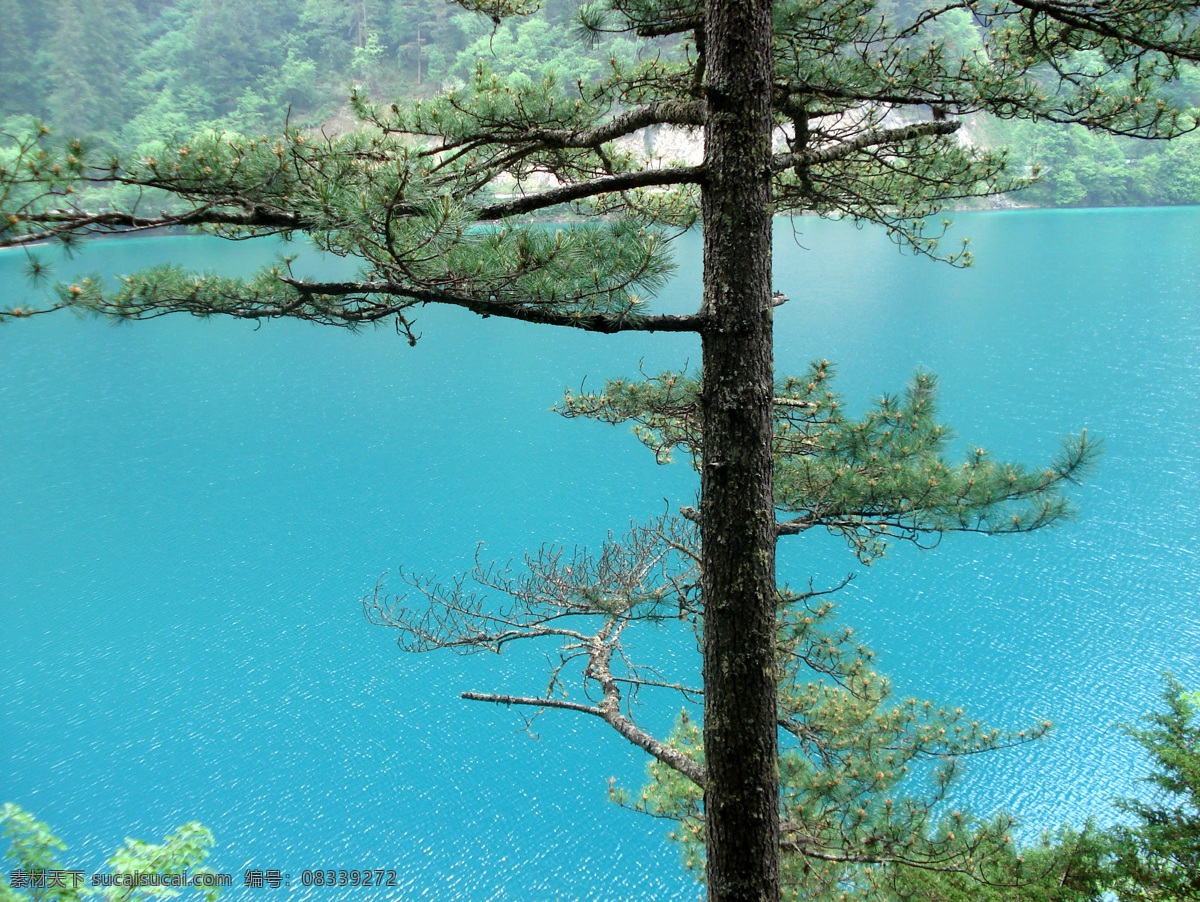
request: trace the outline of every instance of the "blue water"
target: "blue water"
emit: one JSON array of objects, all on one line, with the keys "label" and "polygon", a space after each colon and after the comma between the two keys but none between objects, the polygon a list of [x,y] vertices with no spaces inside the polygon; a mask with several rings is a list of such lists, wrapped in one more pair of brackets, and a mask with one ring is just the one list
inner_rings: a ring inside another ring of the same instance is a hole
[{"label": "blue water", "polygon": [[[91,869],[126,835],[152,839],[193,817],[217,833],[214,867],[240,876],[230,899],[286,892],[239,888],[244,868],[278,868],[294,875],[288,898],[364,898],[362,890],[301,889],[302,868],[395,867],[402,899],[532,900],[699,897],[659,824],[608,803],[607,778],[638,786],[645,758],[600,723],[559,711],[540,718],[531,738],[514,712],[459,700],[461,691],[539,692],[545,651],[472,657],[401,655],[387,631],[364,622],[358,599],[400,565],[449,577],[467,568],[480,541],[487,557],[507,559],[547,541],[597,543],[608,531],[693,500],[694,476],[684,464],[660,468],[623,428],[560,419],[548,410],[567,386],[700,360],[696,342],[679,336],[592,336],[426,309],[415,350],[388,330],[352,334],[293,323],[250,324],[173,318],[115,328],[62,314],[0,329],[0,800],[14,800],[51,824],[69,845],[68,864]],[[775,285],[793,299],[777,313],[777,361],[782,370],[818,355],[839,362],[839,384],[856,407],[925,366],[942,376],[944,417],[969,442],[1036,464],[1053,453],[1061,436],[1084,427],[1107,443],[1100,471],[1078,491],[1079,521],[1036,537],[950,537],[931,553],[900,547],[843,592],[844,619],[867,636],[900,689],[968,706],[1003,727],[1055,720],[1050,740],[974,763],[962,793],[979,809],[1014,808],[1031,829],[1106,812],[1110,796],[1134,791],[1144,760],[1110,725],[1151,707],[1164,669],[1200,686],[1200,401],[1200,209],[960,215],[958,231],[973,237],[979,264],[965,272],[900,255],[882,234],[840,223],[779,224]],[[196,237],[99,242],[61,269],[124,271],[168,255],[198,268],[249,269],[264,250]],[[831,580],[856,567],[834,539],[808,535],[781,545],[781,570],[790,581]],[[699,288],[699,241],[680,242],[680,275],[658,303],[671,311],[694,308]],[[23,298],[19,254],[0,254],[0,304]],[[665,729],[678,706],[673,698],[649,699],[641,714],[648,726]],[[688,645],[650,634],[646,649]]]}]

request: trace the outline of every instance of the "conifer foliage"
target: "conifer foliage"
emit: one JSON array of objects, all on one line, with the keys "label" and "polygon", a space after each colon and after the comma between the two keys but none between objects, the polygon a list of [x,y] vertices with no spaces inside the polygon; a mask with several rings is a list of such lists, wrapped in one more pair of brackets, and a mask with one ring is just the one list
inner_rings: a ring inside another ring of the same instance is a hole
[{"label": "conifer foliage", "polygon": [[[952,713],[892,701],[852,639],[822,630],[829,614],[816,589],[798,593],[776,585],[773,555],[778,538],[822,526],[845,536],[860,559],[872,559],[890,537],[922,541],[948,530],[1017,531],[1046,525],[1065,513],[1059,491],[1088,460],[1090,444],[1081,436],[1051,466],[1031,471],[994,463],[980,450],[958,466],[942,458],[947,435],[933,420],[931,378],[920,375],[903,398],[884,400],[861,420],[847,420],[825,386],[830,367],[821,363],[797,378],[776,377],[772,354],[771,227],[775,212],[818,213],[877,223],[914,251],[965,263],[966,248],[943,251],[928,218],[947,202],[1009,190],[1024,180],[1006,168],[1006,156],[958,141],[964,118],[980,110],[1004,118],[1073,123],[1117,135],[1170,138],[1196,126],[1163,92],[1183,61],[1200,58],[1197,0],[1008,0],[938,3],[839,0],[600,0],[582,11],[583,30],[674,42],[634,58],[611,59],[604,77],[586,83],[500,78],[483,62],[466,85],[406,106],[353,97],[361,129],[334,137],[295,129],[253,139],[223,131],[166,139],[152,152],[113,156],[82,139],[59,140],[47,127],[5,136],[0,151],[0,246],[27,248],[32,276],[45,275],[35,250],[41,242],[73,243],[90,235],[192,225],[228,238],[305,235],[319,248],[357,261],[358,276],[337,282],[308,279],[285,258],[247,280],[161,265],[106,284],[96,276],[57,286],[48,302],[7,309],[2,320],[64,306],[128,320],[181,312],[260,320],[289,317],[351,328],[386,322],[415,344],[421,307],[442,302],[488,316],[595,331],[686,331],[699,335],[704,355],[698,381],[676,374],[565,401],[566,412],[634,423],[658,455],[679,447],[697,457],[700,505],[608,543],[599,557],[568,560],[552,548],[532,557],[525,575],[481,570],[480,579],[512,602],[497,612],[461,582],[447,588],[414,579],[433,608],[411,614],[377,594],[368,607],[400,627],[412,647],[469,650],[546,637],[563,643],[563,661],[579,661],[599,701],[563,700],[557,671],[543,696],[473,698],[598,715],[654,757],[660,775],[644,806],[678,819],[685,834],[704,837],[708,896],[713,902],[778,899],[785,884],[805,896],[869,893],[887,884],[902,895],[907,873],[947,874],[990,883],[1009,880],[1004,826],[933,814],[952,771],[938,770],[931,799],[912,801],[899,784],[917,758],[944,760],[1014,741]],[[631,625],[673,617],[697,625],[704,659],[702,687],[682,686],[627,661],[621,639]],[[704,233],[704,296],[692,314],[658,315],[646,301],[671,271],[670,238],[698,220]],[[704,700],[703,735],[689,720],[670,742],[650,737],[631,719],[628,696],[663,684]],[[640,158],[620,139],[666,127],[704,130],[703,163]],[[460,4],[495,21],[536,8],[534,0],[472,0]],[[965,14],[982,41],[958,41]],[[780,754],[779,732],[796,740]]]},{"label": "conifer foliage", "polygon": [[182,896],[187,890],[178,887],[195,887],[186,897],[214,902],[221,896],[221,888],[229,885],[229,878],[214,872],[205,862],[214,843],[212,832],[196,822],[187,822],[157,844],[129,838],[108,858],[103,872],[91,875],[84,871],[67,868],[59,857],[66,845],[30,813],[11,803],[0,806],[0,836],[9,844],[4,857],[8,864],[8,878],[0,882],[0,902],[80,902],[86,898],[106,902],[149,902]]},{"label": "conifer foliage", "polygon": [[1169,677],[1162,696],[1166,709],[1145,716],[1146,726],[1125,726],[1125,731],[1151,755],[1155,768],[1145,781],[1153,788],[1150,797],[1117,800],[1117,808],[1133,819],[1132,825],[1117,826],[1107,833],[1107,880],[1121,900],[1200,900],[1200,695],[1187,693],[1180,683]]}]

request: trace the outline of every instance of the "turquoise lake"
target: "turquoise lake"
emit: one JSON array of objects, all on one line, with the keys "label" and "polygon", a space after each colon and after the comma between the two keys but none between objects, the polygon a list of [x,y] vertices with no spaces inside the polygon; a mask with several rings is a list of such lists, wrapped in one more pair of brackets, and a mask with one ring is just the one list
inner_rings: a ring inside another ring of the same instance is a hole
[{"label": "turquoise lake", "polygon": [[[381,575],[395,588],[397,568],[450,577],[469,569],[479,543],[484,557],[507,560],[548,542],[597,545],[609,531],[694,501],[696,479],[684,463],[660,467],[624,428],[562,419],[549,410],[568,386],[699,362],[699,343],[685,336],[592,336],[427,308],[416,349],[387,329],[356,334],[293,323],[244,324],[177,317],[119,327],[58,314],[0,328],[0,798],[30,809],[68,843],[67,864],[92,871],[126,835],[152,840],[192,818],[215,831],[214,868],[235,875],[231,899],[367,899],[363,889],[302,888],[303,868],[396,868],[399,899],[537,900],[698,899],[702,894],[665,838],[666,826],[609,803],[607,780],[638,787],[646,758],[600,722],[563,712],[546,713],[528,734],[516,712],[459,699],[461,691],[541,692],[550,646],[496,656],[403,655],[388,630],[366,623],[359,602]],[[777,224],[776,287],[792,299],[777,312],[777,368],[782,372],[828,357],[852,410],[902,386],[918,366],[940,374],[943,419],[967,442],[1034,465],[1049,459],[1065,435],[1086,428],[1106,446],[1098,471],[1077,489],[1078,520],[1050,532],[1014,537],[948,536],[935,551],[898,547],[868,571],[828,535],[787,538],[780,545],[781,578],[821,585],[859,571],[841,598],[842,620],[864,635],[900,691],[966,707],[1000,727],[1019,729],[1047,718],[1057,725],[1046,741],[974,760],[957,796],[979,811],[1015,810],[1029,831],[1110,813],[1109,798],[1136,792],[1147,762],[1112,726],[1154,706],[1164,670],[1200,689],[1200,209],[962,213],[955,234],[972,237],[978,265],[965,271],[900,254],[882,232],[808,219]],[[167,257],[196,268],[245,273],[265,256],[260,246],[165,236],[95,243],[57,270],[123,272]],[[665,311],[694,310],[699,295],[699,238],[678,241],[679,275],[656,302]],[[695,674],[692,640],[665,631],[645,634],[638,646]],[[20,252],[0,252],[0,305],[27,299]],[[664,732],[680,706],[676,698],[645,696],[642,722]],[[290,872],[291,889],[242,889],[246,868]]]}]

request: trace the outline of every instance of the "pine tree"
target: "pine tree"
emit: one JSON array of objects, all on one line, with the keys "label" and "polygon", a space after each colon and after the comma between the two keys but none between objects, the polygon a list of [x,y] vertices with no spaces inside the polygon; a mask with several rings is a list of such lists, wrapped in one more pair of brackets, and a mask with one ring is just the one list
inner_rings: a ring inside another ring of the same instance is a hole
[{"label": "pine tree", "polygon": [[454,8],[447,3],[393,3],[389,9],[389,36],[396,45],[398,58],[404,61],[405,78],[417,87],[423,86],[429,77],[430,49],[447,42],[450,16]]},{"label": "pine tree", "polygon": [[1150,754],[1156,768],[1146,780],[1154,790],[1150,798],[1118,799],[1117,808],[1134,817],[1134,825],[1114,827],[1108,834],[1109,850],[1106,874],[1120,900],[1159,900],[1177,902],[1200,900],[1200,697],[1187,693],[1181,683],[1169,677],[1162,696],[1167,710],[1146,715],[1147,727],[1126,726],[1124,730]]},{"label": "pine tree", "polygon": [[[941,254],[927,217],[948,202],[1013,189],[1004,154],[967,147],[954,139],[965,117],[982,110],[1007,118],[1076,123],[1114,134],[1169,138],[1196,125],[1161,92],[1184,60],[1200,58],[1194,0],[1000,1],[993,4],[877,4],[868,0],[607,0],[581,11],[585,29],[678,40],[677,51],[611,61],[609,75],[595,84],[505,83],[482,65],[467,86],[404,108],[354,98],[363,131],[333,138],[291,130],[272,138],[201,136],[142,159],[97,159],[84,141],[55,142],[46,132],[11,138],[0,171],[0,245],[30,247],[44,239],[69,243],[89,234],[195,224],[227,237],[305,234],[320,248],[359,260],[359,277],[334,283],[305,279],[285,259],[244,281],[162,265],[106,286],[94,277],[57,287],[53,303],[131,320],[178,312],[260,320],[286,316],[350,328],[389,321],[413,344],[423,304],[448,303],[480,314],[593,331],[684,331],[700,335],[704,367],[685,405],[669,406],[679,381],[644,385],[645,405],[619,411],[595,401],[597,416],[628,416],[647,431],[684,429],[700,457],[699,539],[696,582],[668,569],[680,611],[703,611],[704,767],[668,744],[644,735],[622,711],[622,685],[611,669],[625,621],[662,619],[666,590],[630,575],[660,573],[682,544],[661,524],[630,545],[615,544],[592,585],[552,556],[532,558],[528,582],[492,575],[493,586],[517,598],[517,613],[498,615],[420,581],[435,602],[449,600],[440,623],[402,621],[419,640],[462,647],[557,635],[580,657],[604,701],[573,708],[600,717],[702,789],[708,894],[713,901],[779,899],[781,847],[809,857],[870,861],[869,834],[797,834],[787,805],[780,817],[779,700],[780,623],[800,600],[776,586],[773,551],[778,537],[822,525],[857,539],[861,555],[894,531],[911,538],[945,529],[1018,530],[1048,523],[1062,512],[1056,492],[1086,458],[1086,442],[1077,441],[1065,464],[1032,473],[967,459],[986,476],[983,486],[937,460],[938,436],[926,433],[925,389],[845,430],[803,420],[833,408],[805,395],[824,367],[797,382],[776,382],[772,356],[771,223],[774,212],[810,212],[881,224],[917,253]],[[670,272],[670,235],[699,219],[704,232],[704,296],[697,312],[682,315],[651,314],[644,300]],[[647,165],[614,142],[649,127],[704,129],[705,155],[701,165]],[[159,189],[176,198],[172,208],[90,209],[72,199],[93,182]],[[595,634],[556,632],[538,604],[602,618]],[[495,19],[532,10],[536,0],[462,0]],[[548,228],[535,219],[566,207],[591,221]],[[963,10],[982,36],[976,47],[961,39]],[[773,471],[781,444],[793,462]],[[849,693],[870,700],[873,682]],[[955,852],[957,873],[974,867]],[[548,695],[532,703],[564,708]]]}]

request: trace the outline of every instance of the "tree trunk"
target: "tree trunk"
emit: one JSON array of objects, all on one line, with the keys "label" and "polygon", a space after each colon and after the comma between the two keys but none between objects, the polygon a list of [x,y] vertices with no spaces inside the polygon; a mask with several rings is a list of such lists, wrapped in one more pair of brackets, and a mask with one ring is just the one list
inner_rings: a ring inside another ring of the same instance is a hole
[{"label": "tree trunk", "polygon": [[422,58],[422,48],[421,25],[419,20],[416,29],[416,81],[418,86],[423,85],[421,68]]},{"label": "tree trunk", "polygon": [[704,259],[704,310],[710,317],[703,330],[703,387],[701,396],[704,442],[701,500],[705,713],[707,860],[709,902],[773,902],[779,898],[778,760],[775,664],[775,528],[771,445],[773,378],[771,283],[771,3],[767,0],[707,0],[705,24],[708,112],[706,131],[706,179],[703,189]]}]

